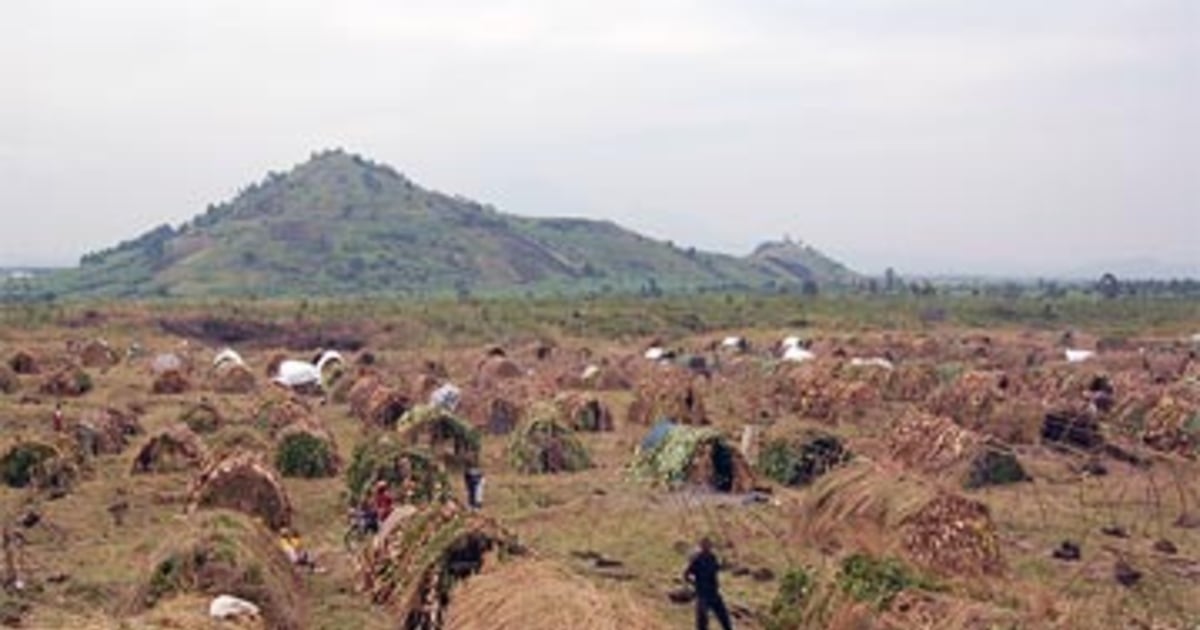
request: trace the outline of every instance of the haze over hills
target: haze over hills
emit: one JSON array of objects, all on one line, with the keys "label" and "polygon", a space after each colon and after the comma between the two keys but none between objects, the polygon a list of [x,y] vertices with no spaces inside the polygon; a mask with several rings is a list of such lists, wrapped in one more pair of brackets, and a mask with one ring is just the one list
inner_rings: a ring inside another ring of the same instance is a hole
[{"label": "haze over hills", "polygon": [[535,291],[656,290],[712,288],[808,288],[852,282],[856,274],[813,248],[787,240],[763,245],[747,259],[709,253],[647,238],[610,222],[579,219],[532,219],[504,213],[474,201],[421,188],[392,168],[337,149],[318,153],[286,173],[270,173],[262,182],[246,187],[231,201],[208,207],[207,211],[178,227],[163,225],[111,248],[82,256],[80,267],[58,273],[48,282],[60,293],[96,296],[171,296],[395,293],[404,294]]}]

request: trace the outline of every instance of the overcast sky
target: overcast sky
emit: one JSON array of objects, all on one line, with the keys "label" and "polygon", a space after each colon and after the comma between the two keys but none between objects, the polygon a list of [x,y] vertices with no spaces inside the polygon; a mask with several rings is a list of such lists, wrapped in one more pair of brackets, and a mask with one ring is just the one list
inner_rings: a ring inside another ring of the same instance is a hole
[{"label": "overcast sky", "polygon": [[339,146],[396,167],[424,186],[468,196],[518,214],[604,217],[657,237],[731,253],[747,253],[757,242],[790,233],[862,270],[1040,273],[1098,262],[1141,257],[1200,267],[1200,0],[634,0],[326,1],[298,0],[3,0],[0,24],[0,264],[74,264],[80,256],[165,222],[177,224],[262,176],[305,160],[312,150]]}]

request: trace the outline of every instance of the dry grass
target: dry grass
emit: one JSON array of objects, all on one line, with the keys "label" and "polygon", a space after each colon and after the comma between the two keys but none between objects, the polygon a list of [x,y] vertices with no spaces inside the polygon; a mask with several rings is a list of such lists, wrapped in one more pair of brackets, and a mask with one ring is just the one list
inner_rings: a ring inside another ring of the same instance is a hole
[{"label": "dry grass", "polygon": [[564,628],[587,628],[595,630],[656,630],[670,627],[621,588],[602,589],[595,583],[551,562],[528,559],[500,563],[484,571],[453,592],[446,625],[452,630],[558,630]]},{"label": "dry grass", "polygon": [[[805,490],[776,489],[770,502],[749,505],[701,492],[668,493],[632,479],[625,468],[646,428],[623,421],[633,394],[627,391],[602,392],[599,399],[614,412],[614,432],[580,434],[596,466],[583,473],[532,477],[518,474],[504,461],[505,438],[484,436],[482,462],[487,475],[484,510],[538,552],[537,566],[504,565],[461,586],[463,607],[475,597],[489,607],[506,582],[502,570],[530,571],[549,588],[674,627],[688,627],[692,609],[668,602],[691,545],[703,534],[717,538],[719,556],[739,569],[722,577],[726,600],[739,611],[738,627],[757,628],[778,587],[777,580],[755,580],[746,570],[766,569],[778,576],[792,566],[809,566],[829,580],[840,558],[853,551],[904,553],[905,538],[895,532],[951,483],[940,471],[909,470],[890,459],[888,438],[901,400],[915,399],[932,384],[930,367],[954,361],[953,371],[1025,369],[1014,364],[1029,345],[1052,349],[1057,334],[990,330],[989,356],[977,357],[979,331],[938,328],[923,332],[853,333],[812,329],[811,335],[858,357],[890,350],[923,362],[902,380],[895,375],[874,385],[866,376],[842,374],[881,393],[839,417],[836,430],[852,451],[876,457],[874,473],[852,466]],[[914,594],[901,609],[882,612],[850,603],[831,618],[834,627],[992,627],[1067,628],[1190,627],[1200,615],[1200,531],[1173,525],[1181,514],[1200,511],[1194,480],[1200,469],[1176,450],[1158,455],[1148,470],[1106,460],[1107,477],[1081,475],[1083,458],[1028,445],[1019,450],[1034,482],[967,493],[964,498],[987,505],[1006,570],[999,575],[945,580],[946,593]],[[44,491],[0,488],[0,511],[9,525],[29,509],[38,510],[43,522],[25,531],[19,569],[38,589],[16,597],[30,605],[26,627],[150,627],[207,628],[205,597],[168,598],[151,611],[126,619],[112,605],[143,580],[147,562],[169,537],[187,528],[188,473],[130,476],[136,449],[86,460],[87,469],[65,497],[51,501]],[[396,620],[356,590],[358,570],[342,542],[347,498],[344,479],[282,479],[294,511],[292,521],[327,572],[303,575],[307,622],[312,628],[392,629]],[[175,348],[179,341],[158,331],[154,313],[114,309],[103,325],[84,331],[51,324],[0,331],[0,358],[25,350],[39,363],[41,374],[17,374],[16,392],[0,395],[0,428],[9,436],[54,443],[49,421],[56,395],[38,392],[41,383],[76,358],[63,350],[67,337],[102,337],[122,351],[136,340],[153,355]],[[63,402],[69,424],[91,409],[140,409],[139,420],[151,436],[168,429],[204,396],[198,392],[152,395],[143,361],[124,361],[88,372],[94,389]],[[708,421],[729,436],[767,409],[776,428],[787,429],[815,419],[761,398],[767,359],[754,354],[734,361],[710,383],[695,382]],[[369,341],[377,370],[391,383],[408,383],[429,362],[445,367],[441,378],[466,385],[475,377],[483,348],[452,346],[444,338],[414,339],[410,323],[397,320],[392,332],[375,332]],[[540,392],[554,375],[579,372],[590,362],[638,381],[658,372],[635,357],[643,339],[606,340],[561,338],[550,360],[520,356],[520,363],[538,374],[501,379],[500,391]],[[345,462],[357,444],[375,438],[342,402],[321,405],[308,398],[304,414],[328,430]],[[271,449],[271,436],[252,422],[263,400],[284,400],[272,387],[256,394],[206,394],[235,430]],[[1178,406],[1155,403],[1173,444],[1187,427],[1182,415],[1196,400],[1177,395]],[[1120,558],[1144,573],[1141,584],[1128,589],[1113,580],[1114,563]],[[1049,552],[1066,538],[1080,542],[1084,556],[1078,564],[1053,560]],[[242,352],[254,374],[261,374],[274,348],[249,348]],[[1099,532],[1111,524],[1125,528],[1129,538],[1112,538]],[[752,334],[756,346],[764,347],[783,331]],[[1167,539],[1179,549],[1174,555],[1154,550],[1157,541]],[[680,338],[679,345],[699,347],[710,339]],[[1154,396],[1143,374],[1129,381]],[[1045,392],[1064,400],[1077,386]],[[197,366],[206,363],[210,349],[197,351]],[[602,620],[584,609],[585,626]],[[1123,374],[1113,374],[1121,403]],[[453,477],[451,491],[461,496],[461,483]],[[264,425],[292,425],[290,416]],[[206,436],[210,451],[222,437]],[[123,525],[112,516],[123,505]],[[639,627],[635,615],[622,627]],[[540,606],[546,597],[520,605]]]}]

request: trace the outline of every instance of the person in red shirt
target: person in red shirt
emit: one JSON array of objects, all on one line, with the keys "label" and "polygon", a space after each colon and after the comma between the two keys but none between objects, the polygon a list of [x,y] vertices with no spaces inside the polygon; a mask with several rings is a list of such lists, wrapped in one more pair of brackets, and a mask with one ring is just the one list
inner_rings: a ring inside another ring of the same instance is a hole
[{"label": "person in red shirt", "polygon": [[392,511],[394,506],[394,500],[391,494],[387,481],[383,480],[378,480],[375,485],[372,503],[379,523],[385,522]]},{"label": "person in red shirt", "polygon": [[53,426],[55,432],[63,432],[63,421],[64,417],[61,402],[58,402],[53,415]]}]

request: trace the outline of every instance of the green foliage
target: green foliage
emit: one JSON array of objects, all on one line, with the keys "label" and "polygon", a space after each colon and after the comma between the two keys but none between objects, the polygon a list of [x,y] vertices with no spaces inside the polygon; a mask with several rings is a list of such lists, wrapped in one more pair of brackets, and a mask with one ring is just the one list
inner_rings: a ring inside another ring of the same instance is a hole
[{"label": "green foliage", "polygon": [[[401,440],[413,445],[424,445],[432,451],[439,453],[444,464],[453,467],[463,467],[477,464],[482,445],[482,438],[479,431],[468,422],[436,406],[420,405],[410,410],[400,419],[398,433]],[[447,445],[451,448],[448,452],[444,449]]]},{"label": "green foliage", "polygon": [[346,470],[346,481],[351,501],[356,503],[363,499],[373,483],[380,480],[386,481],[395,490],[401,488],[405,482],[404,475],[408,473],[414,495],[412,499],[418,502],[426,502],[444,499],[448,491],[448,483],[445,471],[428,452],[403,446],[393,439],[385,437],[380,439],[372,439],[359,443],[354,449],[350,463]]},{"label": "green foliage", "polygon": [[275,466],[284,477],[319,478],[334,476],[337,471],[337,458],[328,441],[309,433],[297,431],[283,436],[277,447]]},{"label": "green foliage", "polygon": [[508,460],[513,467],[522,473],[537,474],[580,471],[590,467],[591,461],[587,450],[576,434],[557,417],[557,412],[548,404],[531,412],[531,419],[519,426],[510,438],[507,450]]},{"label": "green foliage", "polygon": [[724,437],[718,430],[708,427],[694,427],[675,424],[656,448],[640,451],[634,463],[634,473],[641,477],[671,484],[681,483],[685,481],[694,453],[704,443],[712,441],[724,444]]},{"label": "green foliage", "polygon": [[22,488],[27,486],[33,481],[39,466],[57,456],[57,451],[49,445],[32,442],[15,444],[0,460],[0,476],[8,486],[15,488]]},{"label": "green foliage", "polygon": [[108,296],[243,295],[250,293],[276,295],[416,294],[468,298],[484,293],[536,289],[578,294],[606,285],[628,293],[643,289],[656,296],[673,290],[757,287],[769,281],[799,289],[803,281],[845,283],[854,275],[812,248],[781,246],[752,260],[676,248],[606,222],[572,219],[535,219],[507,215],[470,200],[421,189],[389,167],[339,151],[321,153],[287,173],[273,173],[175,230],[167,224],[109,249],[83,256],[80,268],[49,278],[48,285],[74,295]]},{"label": "green foliage", "polygon": [[885,610],[900,592],[907,589],[937,590],[937,586],[924,578],[897,559],[891,558],[877,558],[866,554],[858,553],[844,558],[836,580],[840,589],[858,601],[872,604],[879,610]]},{"label": "green foliage", "polygon": [[851,455],[836,436],[825,434],[814,434],[798,440],[778,439],[769,441],[761,451],[757,463],[759,471],[768,477],[781,484],[789,486],[801,486],[806,485],[833,468],[849,460]]},{"label": "green foliage", "polygon": [[806,617],[805,610],[817,587],[816,581],[807,568],[794,568],[787,571],[781,579],[779,589],[772,603],[764,623],[765,630],[789,630],[804,627]]}]

